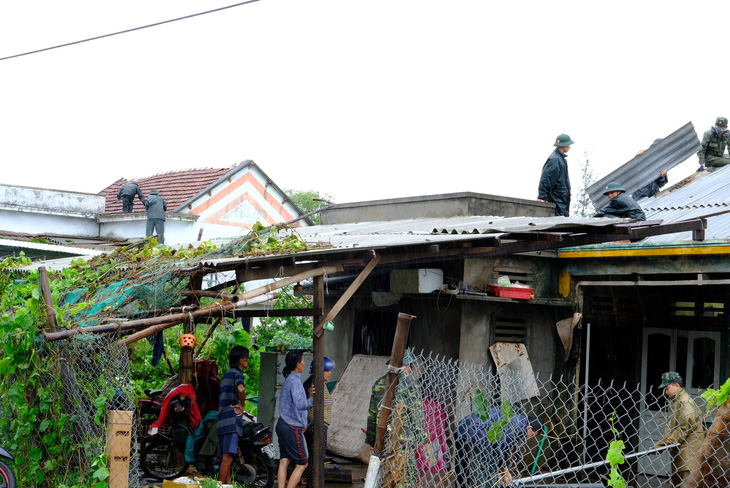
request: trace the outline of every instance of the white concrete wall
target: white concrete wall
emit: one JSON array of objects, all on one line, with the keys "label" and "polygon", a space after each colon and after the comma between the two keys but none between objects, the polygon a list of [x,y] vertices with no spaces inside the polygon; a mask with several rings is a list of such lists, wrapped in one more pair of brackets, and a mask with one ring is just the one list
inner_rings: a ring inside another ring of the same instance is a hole
[{"label": "white concrete wall", "polygon": [[16,186],[0,185],[0,209],[11,210],[21,208],[23,212],[32,213],[57,214],[65,216],[71,215],[85,217],[90,217],[104,212],[105,206],[105,199],[103,195]]},{"label": "white concrete wall", "polygon": [[71,215],[32,213],[26,212],[19,208],[8,210],[0,208],[0,229],[4,231],[31,234],[51,234],[72,235],[82,237],[98,237],[99,229],[95,216],[81,217]]},{"label": "white concrete wall", "polygon": [[[99,232],[101,237],[119,239],[141,239],[145,237],[147,220],[146,215],[142,214],[127,214],[125,215],[104,216],[99,218]],[[196,216],[178,215],[171,215],[167,214],[165,224],[165,244],[171,245],[194,242],[197,240],[197,230],[195,227]]]}]

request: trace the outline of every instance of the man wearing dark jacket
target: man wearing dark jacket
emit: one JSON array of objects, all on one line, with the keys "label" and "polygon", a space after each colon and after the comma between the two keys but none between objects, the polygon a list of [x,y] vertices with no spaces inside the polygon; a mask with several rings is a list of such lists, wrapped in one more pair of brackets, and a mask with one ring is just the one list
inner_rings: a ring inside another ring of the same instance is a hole
[{"label": "man wearing dark jacket", "polygon": [[131,213],[134,205],[134,197],[138,196],[140,201],[144,203],[144,198],[141,190],[135,179],[133,179],[120,187],[117,194],[117,199],[122,199],[123,213]]},{"label": "man wearing dark jacket", "polygon": [[556,139],[554,145],[556,148],[547,160],[543,167],[538,189],[538,201],[552,202],[556,204],[555,216],[569,216],[569,212],[571,196],[571,189],[567,165],[567,153],[574,142],[571,139],[567,134],[561,134]]},{"label": "man wearing dark jacket", "polygon": [[150,197],[144,201],[145,206],[147,209],[147,217],[146,236],[151,237],[154,229],[157,233],[157,239],[160,244],[164,244],[164,232],[165,212],[167,208],[165,200],[160,197],[157,190],[150,190]]},{"label": "man wearing dark jacket", "polygon": [[612,182],[607,185],[603,194],[607,196],[610,200],[609,205],[597,212],[593,217],[602,217],[606,216],[620,218],[630,218],[640,220],[646,220],[644,212],[635,200],[625,194],[625,191],[618,182]]}]

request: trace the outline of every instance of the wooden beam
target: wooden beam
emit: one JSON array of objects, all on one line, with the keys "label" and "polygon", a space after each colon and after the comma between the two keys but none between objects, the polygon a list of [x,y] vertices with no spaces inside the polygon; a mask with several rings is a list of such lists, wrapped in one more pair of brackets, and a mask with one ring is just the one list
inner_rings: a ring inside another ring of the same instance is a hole
[{"label": "wooden beam", "polygon": [[323,319],[314,331],[315,337],[320,337],[322,334],[323,327],[326,322],[332,321],[358,289],[364,281],[381,260],[381,256],[377,255],[373,252],[374,256],[368,263],[355,280],[349,285],[347,289]]},{"label": "wooden beam", "polygon": [[[325,454],[324,441],[324,387],[324,359],[325,337],[315,333],[313,339],[313,372],[314,376],[313,385],[315,389],[313,413],[314,420],[313,447],[312,459],[313,465],[313,487],[318,488],[324,488],[324,458]],[[321,310],[324,306],[324,280],[322,276],[316,276],[314,280],[313,306]],[[315,331],[323,325],[323,318],[320,314],[312,320]]]}]

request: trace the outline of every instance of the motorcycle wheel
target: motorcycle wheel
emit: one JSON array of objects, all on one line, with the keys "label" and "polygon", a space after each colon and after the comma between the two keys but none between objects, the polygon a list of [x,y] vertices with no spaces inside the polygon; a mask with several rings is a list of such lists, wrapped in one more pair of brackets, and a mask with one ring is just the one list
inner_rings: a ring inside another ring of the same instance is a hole
[{"label": "motorcycle wheel", "polygon": [[234,462],[232,466],[232,478],[235,482],[249,487],[270,488],[273,486],[274,478],[274,468],[268,455],[258,449],[251,451],[244,451]]},{"label": "motorcycle wheel", "polygon": [[173,479],[178,477],[185,473],[189,465],[184,458],[184,453],[176,448],[173,440],[157,436],[151,443],[144,448],[140,455],[140,466],[147,475],[160,479]]},{"label": "motorcycle wheel", "polygon": [[4,461],[0,461],[0,488],[17,488],[15,476],[12,470]]}]

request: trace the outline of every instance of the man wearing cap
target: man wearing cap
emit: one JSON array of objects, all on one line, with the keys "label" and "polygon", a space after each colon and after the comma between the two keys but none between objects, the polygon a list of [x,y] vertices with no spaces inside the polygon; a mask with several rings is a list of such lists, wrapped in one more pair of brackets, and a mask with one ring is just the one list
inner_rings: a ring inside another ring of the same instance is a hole
[{"label": "man wearing cap", "polygon": [[672,463],[673,467],[672,482],[674,487],[683,486],[685,481],[696,466],[695,458],[700,449],[705,436],[704,428],[702,422],[702,412],[694,401],[684,389],[682,377],[677,372],[667,372],[662,375],[662,382],[659,387],[664,389],[665,394],[671,401],[671,415],[662,438],[653,448],[679,443],[679,447],[670,449],[673,459]]},{"label": "man wearing cap", "polygon": [[[656,195],[659,191],[668,181],[666,170],[662,169],[658,178],[632,193],[632,198],[637,201],[645,197],[650,197]],[[662,138],[658,138],[653,141],[650,147],[654,146],[663,140]],[[637,156],[641,156],[646,152],[643,150],[639,150]]]},{"label": "man wearing cap", "polygon": [[730,156],[726,155],[725,151],[730,143],[730,132],[728,129],[728,119],[725,117],[717,117],[715,124],[712,128],[704,133],[701,143],[701,148],[697,154],[702,168],[706,168],[712,171],[716,168],[724,166],[730,163]]},{"label": "man wearing cap", "polygon": [[147,208],[147,217],[146,236],[148,237],[152,236],[154,230],[157,232],[157,239],[160,244],[164,244],[164,232],[165,212],[167,208],[165,200],[160,197],[157,190],[154,189],[150,191],[150,195],[148,199],[144,200],[145,207]]},{"label": "man wearing cap", "polygon": [[123,213],[131,213],[133,208],[135,196],[138,196],[139,200],[144,203],[144,199],[143,194],[135,178],[120,187],[117,194],[117,198],[122,200]]},{"label": "man wearing cap", "polygon": [[630,218],[638,220],[646,220],[645,214],[637,202],[627,195],[621,185],[617,182],[612,182],[607,185],[603,194],[609,198],[609,204],[605,207],[593,215],[593,217],[602,217],[606,216],[620,218]]},{"label": "man wearing cap", "polygon": [[555,216],[569,216],[569,212],[571,196],[571,189],[567,165],[567,154],[573,142],[567,134],[560,134],[556,139],[554,145],[556,148],[544,164],[538,188],[538,201],[550,202],[555,203],[556,207],[555,212]]}]

